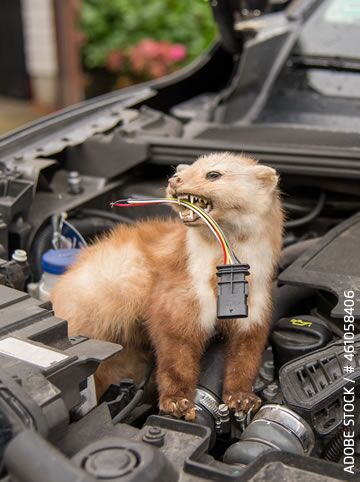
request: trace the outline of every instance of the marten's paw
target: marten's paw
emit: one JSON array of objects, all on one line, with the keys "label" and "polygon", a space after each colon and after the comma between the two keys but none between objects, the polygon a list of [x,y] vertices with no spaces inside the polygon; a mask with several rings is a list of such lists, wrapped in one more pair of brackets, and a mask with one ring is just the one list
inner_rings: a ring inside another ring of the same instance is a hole
[{"label": "marten's paw", "polygon": [[188,421],[195,421],[196,417],[196,411],[194,403],[185,398],[181,397],[174,397],[162,396],[160,399],[160,410],[165,413],[178,418],[184,418]]},{"label": "marten's paw", "polygon": [[243,413],[247,414],[251,410],[252,414],[256,413],[260,407],[262,402],[261,399],[252,393],[243,392],[239,392],[231,395],[225,394],[224,397],[224,402],[228,405],[229,409],[235,412],[235,414]]}]

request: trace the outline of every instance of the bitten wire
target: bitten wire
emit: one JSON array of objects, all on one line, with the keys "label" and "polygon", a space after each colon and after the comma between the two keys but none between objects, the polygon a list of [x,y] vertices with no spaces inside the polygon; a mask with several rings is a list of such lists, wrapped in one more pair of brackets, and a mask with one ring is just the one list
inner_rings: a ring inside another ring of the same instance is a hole
[{"label": "bitten wire", "polygon": [[167,198],[143,200],[129,198],[116,201],[111,203],[111,207],[129,207],[150,205],[157,204],[175,204],[184,206],[197,214],[202,219],[212,232],[222,248],[224,256],[224,264],[233,264],[238,262],[238,259],[229,244],[221,228],[213,218],[201,208],[188,201],[174,198]]}]

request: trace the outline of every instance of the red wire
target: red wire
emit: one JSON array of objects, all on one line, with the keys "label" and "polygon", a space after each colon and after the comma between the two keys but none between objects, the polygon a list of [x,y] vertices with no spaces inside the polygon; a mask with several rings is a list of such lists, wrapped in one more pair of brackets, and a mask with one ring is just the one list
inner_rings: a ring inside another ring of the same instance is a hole
[{"label": "red wire", "polygon": [[219,240],[223,250],[224,256],[223,264],[226,265],[227,263],[227,256],[224,243],[223,242],[221,238],[219,236],[218,238]]},{"label": "red wire", "polygon": [[129,207],[144,206],[152,204],[159,204],[156,202],[150,202],[142,203],[138,202],[135,204],[130,204],[132,203],[127,204],[119,203],[115,203],[111,206],[120,207]]}]

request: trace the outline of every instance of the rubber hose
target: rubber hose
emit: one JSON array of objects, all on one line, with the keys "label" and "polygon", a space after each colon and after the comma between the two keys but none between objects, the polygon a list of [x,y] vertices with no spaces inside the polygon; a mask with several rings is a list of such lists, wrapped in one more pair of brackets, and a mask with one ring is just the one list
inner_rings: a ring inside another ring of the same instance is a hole
[{"label": "rubber hose", "polygon": [[324,454],[324,459],[330,461],[338,463],[344,452],[344,447],[345,431],[342,427],[335,435],[328,444],[325,449]]},{"label": "rubber hose", "polygon": [[[133,224],[134,222],[135,221],[125,216],[114,213],[113,212],[105,211],[99,209],[95,209],[85,208],[87,209],[82,209],[78,211],[78,213],[85,216],[86,217],[91,217],[107,219],[115,222],[116,223]],[[74,218],[72,221],[71,221],[73,225]]]},{"label": "rubber hose", "polygon": [[112,421],[114,425],[123,421],[140,402],[142,399],[144,394],[144,390],[140,388],[139,388],[130,402],[112,419]]},{"label": "rubber hose", "polygon": [[323,208],[325,204],[326,195],[322,192],[320,195],[316,205],[313,210],[303,217],[288,221],[284,224],[286,229],[300,227],[309,223],[313,220],[319,215]]},{"label": "rubber hose", "polygon": [[198,384],[213,393],[221,399],[222,395],[224,356],[224,350],[225,340],[218,336],[212,340],[203,357],[201,362],[201,366]]}]

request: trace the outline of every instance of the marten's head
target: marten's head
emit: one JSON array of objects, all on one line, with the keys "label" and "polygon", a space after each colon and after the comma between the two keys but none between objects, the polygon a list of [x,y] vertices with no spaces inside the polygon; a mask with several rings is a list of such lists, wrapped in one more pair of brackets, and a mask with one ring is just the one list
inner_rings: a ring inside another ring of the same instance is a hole
[{"label": "marten's head", "polygon": [[[257,163],[257,161],[243,155],[237,155],[226,152],[201,157],[191,165],[179,165],[174,176],[169,179],[167,190],[167,196],[179,199],[185,199],[199,206],[209,213],[216,221],[234,224],[241,222],[241,218],[250,215],[252,219],[260,218],[267,215],[278,196],[277,188],[278,178],[276,171],[269,167]],[[195,213],[183,207],[176,207],[183,222],[189,226],[200,226],[202,222]]]}]

